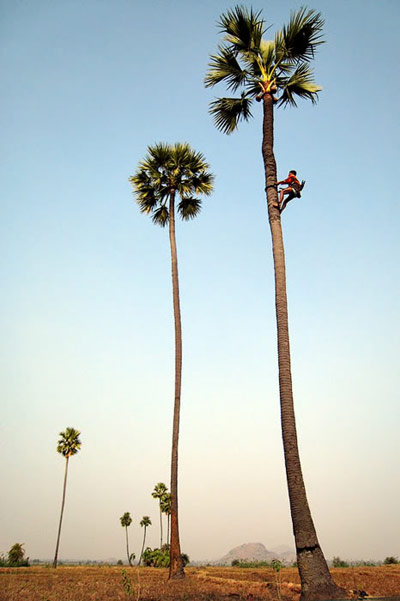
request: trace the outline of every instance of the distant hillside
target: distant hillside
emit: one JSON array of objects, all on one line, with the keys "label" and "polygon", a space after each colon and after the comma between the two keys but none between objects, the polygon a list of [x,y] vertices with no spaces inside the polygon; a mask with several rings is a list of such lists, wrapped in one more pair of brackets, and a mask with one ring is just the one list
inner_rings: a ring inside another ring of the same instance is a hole
[{"label": "distant hillside", "polygon": [[262,543],[246,543],[232,549],[217,562],[213,562],[223,565],[230,565],[234,559],[245,561],[265,561],[269,562],[276,558],[287,563],[292,563],[296,558],[295,553],[285,546],[280,546],[274,549],[268,550],[266,548]]}]

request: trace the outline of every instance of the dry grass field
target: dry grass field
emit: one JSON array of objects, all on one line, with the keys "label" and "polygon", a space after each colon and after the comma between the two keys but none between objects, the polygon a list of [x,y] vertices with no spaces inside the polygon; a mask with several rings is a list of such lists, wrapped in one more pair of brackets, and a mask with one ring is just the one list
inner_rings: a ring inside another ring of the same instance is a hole
[{"label": "dry grass field", "polygon": [[[279,601],[279,591],[282,601],[298,601],[300,588],[298,574],[296,568],[285,568],[281,571],[282,581],[278,592],[274,570],[269,568],[245,569],[238,568],[198,567],[186,568],[187,577],[184,581],[167,582],[167,570],[150,568],[96,567],[67,567],[61,566],[56,569],[41,567],[19,568],[0,568],[0,601],[262,601]],[[394,566],[344,568],[331,569],[337,583],[348,591],[348,598],[356,599],[358,595],[353,592],[363,590],[371,597],[400,598],[400,565]]]}]

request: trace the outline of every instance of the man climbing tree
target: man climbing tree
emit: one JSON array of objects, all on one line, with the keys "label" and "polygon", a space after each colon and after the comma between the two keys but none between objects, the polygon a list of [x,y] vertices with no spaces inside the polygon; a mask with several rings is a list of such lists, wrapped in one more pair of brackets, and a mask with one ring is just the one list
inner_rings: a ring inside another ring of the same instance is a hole
[{"label": "man climbing tree", "polygon": [[[303,180],[301,184],[297,177],[297,172],[294,170],[290,170],[288,176],[285,180],[277,182],[277,186],[283,184],[288,184],[288,187],[280,190],[279,207],[278,207],[281,213],[286,207],[288,202],[294,198],[298,198],[301,197],[301,191],[304,187],[305,181]],[[286,199],[283,197],[287,195]]]}]

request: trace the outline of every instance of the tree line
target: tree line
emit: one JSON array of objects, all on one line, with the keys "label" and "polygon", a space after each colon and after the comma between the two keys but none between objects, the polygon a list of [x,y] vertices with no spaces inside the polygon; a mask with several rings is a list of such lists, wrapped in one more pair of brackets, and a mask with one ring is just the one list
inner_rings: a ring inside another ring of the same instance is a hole
[{"label": "tree line", "polygon": [[[147,528],[153,524],[149,516],[143,516],[140,522],[140,526],[144,528],[143,541],[138,563],[140,566],[143,558],[144,565],[159,567],[169,567],[170,563],[170,529],[171,507],[171,495],[165,483],[159,482],[155,486],[151,494],[153,498],[158,500],[160,517],[160,549],[145,548],[145,544]],[[57,444],[57,452],[66,458],[63,486],[61,508],[53,566],[56,569],[58,562],[58,555],[65,504],[69,461],[70,458],[78,453],[82,445],[80,438],[81,432],[71,427],[67,427],[66,430],[59,433],[60,437]],[[125,512],[120,518],[120,524],[125,529],[126,541],[126,548],[128,563],[132,566],[136,556],[129,551],[129,542],[128,529],[133,520],[129,512]],[[166,543],[163,545],[163,526],[162,519],[163,513],[167,518],[167,528]],[[189,561],[187,554],[182,554],[181,559],[182,565],[186,565]],[[23,546],[16,544],[10,552],[15,554],[17,547],[20,553]]]},{"label": "tree line", "polygon": [[[149,516],[144,516],[140,522],[140,526],[144,528],[141,552],[139,557],[138,564],[140,566],[143,560],[143,565],[151,567],[169,567],[170,563],[170,529],[171,507],[171,495],[164,483],[160,482],[155,485],[151,494],[153,498],[158,500],[159,504],[160,528],[160,544],[159,548],[152,549],[148,546],[145,550],[145,545],[147,528],[153,524]],[[125,512],[120,519],[121,526],[125,528],[126,536],[126,546],[128,562],[131,567],[135,559],[135,554],[129,552],[129,545],[128,528],[132,523],[132,519],[129,512]],[[167,527],[166,542],[163,544],[163,514],[167,519]],[[186,554],[182,554],[182,560],[185,565],[190,561]]]}]

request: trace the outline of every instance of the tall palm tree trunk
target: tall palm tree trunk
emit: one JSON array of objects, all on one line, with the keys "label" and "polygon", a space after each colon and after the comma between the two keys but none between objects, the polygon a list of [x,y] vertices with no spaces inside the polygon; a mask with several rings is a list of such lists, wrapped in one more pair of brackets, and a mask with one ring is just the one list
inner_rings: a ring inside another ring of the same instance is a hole
[{"label": "tall palm tree trunk", "polygon": [[142,548],[138,564],[140,567],[144,550],[146,535],[146,526],[144,526],[144,536],[143,541]]},{"label": "tall palm tree trunk", "polygon": [[182,340],[178,270],[177,251],[175,233],[175,190],[172,190],[170,196],[169,219],[169,233],[171,253],[172,278],[173,296],[173,303],[175,330],[175,392],[172,441],[171,470],[171,534],[169,578],[177,579],[185,577],[181,556],[179,536],[178,513],[178,450],[179,432],[181,385],[182,359]]},{"label": "tall palm tree trunk", "polygon": [[68,469],[69,457],[67,456],[66,458],[65,471],[63,489],[62,502],[61,507],[61,511],[59,525],[57,538],[55,554],[53,564],[53,568],[57,568],[58,554],[59,546],[61,530],[63,515],[65,503]]},{"label": "tall palm tree trunk", "polygon": [[284,246],[279,209],[275,206],[278,200],[276,164],[273,149],[273,100],[271,94],[265,94],[263,100],[263,138],[262,149],[265,171],[265,177],[269,219],[272,241],[275,278],[275,295],[277,326],[279,378],[282,435],[283,439],[285,463],[292,521],[296,547],[297,560],[301,581],[301,594],[300,601],[308,601],[331,598],[337,598],[343,595],[343,590],[336,586],[331,576],[324,556],[319,544],[308,503],[302,472],[298,448],[292,386],[287,302]]}]

